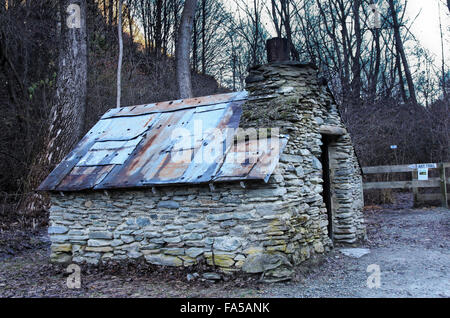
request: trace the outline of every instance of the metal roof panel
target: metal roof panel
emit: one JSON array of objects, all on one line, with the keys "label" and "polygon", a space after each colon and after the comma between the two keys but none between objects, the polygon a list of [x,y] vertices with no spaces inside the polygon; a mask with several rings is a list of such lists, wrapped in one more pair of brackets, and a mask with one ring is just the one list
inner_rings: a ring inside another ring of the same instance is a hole
[{"label": "metal roof panel", "polygon": [[[240,92],[121,108],[108,111],[80,142],[70,154],[62,161],[40,186],[39,190],[62,191],[73,191],[91,189],[106,189],[175,184],[192,184],[236,180],[260,179],[265,180],[272,172],[279,160],[280,149],[257,153],[253,149],[256,145],[254,140],[239,143],[234,147],[234,138],[242,112],[242,104],[247,100],[247,92]],[[234,162],[228,159],[234,156],[240,157],[248,155],[255,158],[254,162]]]}]

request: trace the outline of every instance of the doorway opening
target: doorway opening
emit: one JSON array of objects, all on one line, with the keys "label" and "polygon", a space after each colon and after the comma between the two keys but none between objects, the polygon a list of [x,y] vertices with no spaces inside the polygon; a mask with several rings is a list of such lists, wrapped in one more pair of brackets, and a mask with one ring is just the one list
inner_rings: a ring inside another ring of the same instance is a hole
[{"label": "doorway opening", "polygon": [[327,210],[328,222],[328,232],[329,238],[333,240],[333,213],[331,191],[331,182],[330,159],[329,155],[330,153],[329,147],[334,138],[328,135],[322,134],[322,144],[321,149],[322,151],[320,160],[322,165],[323,193],[322,192],[324,202]]}]

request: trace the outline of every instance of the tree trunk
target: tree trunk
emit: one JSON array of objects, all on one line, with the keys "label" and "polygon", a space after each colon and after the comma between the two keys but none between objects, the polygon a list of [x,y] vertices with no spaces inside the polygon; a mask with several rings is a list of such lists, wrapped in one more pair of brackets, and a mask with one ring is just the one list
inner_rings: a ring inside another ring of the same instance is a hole
[{"label": "tree trunk", "polygon": [[[370,80],[369,91],[370,96],[372,101],[375,101],[377,93],[377,88],[378,78],[380,73],[381,61],[381,57],[380,36],[380,30],[379,28],[375,28],[372,32],[374,38],[375,46],[375,65],[373,73]],[[374,0],[372,0],[372,3],[374,3]]]},{"label": "tree trunk", "polygon": [[[71,0],[61,0],[60,6],[62,22],[60,21],[61,29],[59,55],[59,67],[55,99],[51,109],[48,127],[48,133],[41,152],[37,157],[30,172],[28,183],[31,191],[35,189],[55,166],[63,159],[81,138],[84,131],[84,121],[86,105],[87,83],[87,44],[86,21],[86,0],[80,0],[75,3],[80,9],[80,28],[75,24],[71,29],[69,23],[74,15],[68,7],[75,2]],[[26,199],[24,204],[28,211],[37,211],[46,206],[47,202],[41,195],[34,195]]]},{"label": "tree trunk", "polygon": [[398,72],[399,80],[399,85],[402,98],[405,103],[406,103],[408,99],[406,95],[405,85],[404,83],[402,70],[401,66],[401,62],[399,54],[397,52],[396,57],[396,68]]},{"label": "tree trunk", "polygon": [[192,97],[192,85],[191,81],[190,58],[191,40],[194,16],[197,4],[197,0],[186,0],[183,11],[179,28],[176,52],[177,74],[177,80],[179,92],[179,97],[183,99]]},{"label": "tree trunk", "polygon": [[279,24],[278,17],[278,13],[277,6],[275,0],[271,0],[272,19],[274,24],[277,36],[277,37],[282,38],[281,27]]},{"label": "tree trunk", "polygon": [[207,15],[206,8],[206,0],[202,0],[202,74],[206,74],[206,13]]},{"label": "tree trunk", "polygon": [[236,91],[236,55],[233,47],[232,60],[232,68],[233,84],[233,91]]},{"label": "tree trunk", "polygon": [[393,28],[396,46],[396,49],[401,58],[408,87],[409,93],[409,98],[412,103],[417,104],[416,94],[411,72],[408,63],[406,55],[401,37],[400,30],[400,26],[398,20],[397,13],[394,4],[394,0],[389,0],[389,4],[393,22]]},{"label": "tree trunk", "polygon": [[117,94],[116,107],[120,109],[121,101],[121,73],[122,67],[123,49],[123,45],[122,24],[122,12],[123,0],[119,0],[118,7],[118,28],[119,50],[118,64],[117,75]]},{"label": "tree trunk", "polygon": [[163,20],[163,31],[164,29],[162,43],[162,48],[164,55],[167,55],[167,48],[169,31],[171,26],[170,22],[168,20],[168,16],[169,10],[168,5],[168,1],[164,1]]},{"label": "tree trunk", "polygon": [[259,35],[259,19],[258,8],[256,0],[253,1],[254,17],[254,29],[255,27],[254,33],[253,54],[253,65],[257,65],[258,63],[258,58],[257,51],[258,53]]},{"label": "tree trunk", "polygon": [[[340,11],[338,17],[341,29],[342,47],[342,52],[343,58],[342,65],[342,69],[340,72],[340,76],[342,88],[342,101],[343,105],[348,105],[352,100],[350,76],[351,68],[351,63],[350,63],[353,58],[352,53],[351,43],[349,43],[349,29],[348,31],[346,20],[348,16],[343,2],[339,1],[336,5],[336,10]],[[327,23],[325,17],[323,22]],[[339,42],[335,38],[333,41]],[[338,37],[333,34],[332,37]]]},{"label": "tree trunk", "polygon": [[438,2],[439,14],[439,25],[440,29],[441,47],[441,58],[442,64],[441,62],[442,78],[442,82],[443,94],[444,98],[447,98],[446,80],[445,67],[445,60],[444,41],[442,25],[440,8],[440,4]]},{"label": "tree trunk", "polygon": [[133,47],[134,42],[133,27],[132,19],[131,14],[131,7],[132,6],[128,5],[127,10],[127,15],[129,24],[129,28],[130,36],[131,47]]},{"label": "tree trunk", "polygon": [[192,47],[193,52],[192,59],[193,59],[192,64],[194,73],[196,73],[198,69],[198,47],[197,32],[198,34],[197,27],[197,20],[195,15],[194,14],[193,29],[193,49]]},{"label": "tree trunk", "polygon": [[290,17],[289,2],[285,0],[281,0],[282,19],[286,33],[287,41],[288,39],[289,49],[292,57],[294,61],[299,61],[299,54],[293,43],[292,36]]},{"label": "tree trunk", "polygon": [[360,13],[359,13],[361,5],[361,0],[353,0],[353,11],[355,27],[356,49],[354,57],[352,63],[352,69],[353,77],[351,85],[352,87],[352,102],[358,104],[360,103],[361,83],[361,66],[360,61],[361,55],[362,37],[360,21]]},{"label": "tree trunk", "polygon": [[156,0],[156,15],[155,36],[155,42],[156,56],[158,60],[161,54],[162,42],[162,0]]},{"label": "tree trunk", "polygon": [[108,9],[108,22],[109,26],[112,26],[113,22],[113,12],[114,0],[109,0]]},{"label": "tree trunk", "polygon": [[[146,53],[148,52],[149,44],[147,40],[147,32],[148,34],[147,27],[147,21],[144,15],[142,19],[143,24],[144,38],[144,52]],[[144,0],[142,0],[140,1],[141,9],[140,7],[141,12],[145,12],[145,7]]]},{"label": "tree trunk", "polygon": [[178,14],[179,8],[179,2],[176,0],[172,0],[172,4],[173,22],[173,28],[174,26],[173,36],[175,40],[174,42],[175,52],[176,50],[178,38],[179,24],[179,18]]}]

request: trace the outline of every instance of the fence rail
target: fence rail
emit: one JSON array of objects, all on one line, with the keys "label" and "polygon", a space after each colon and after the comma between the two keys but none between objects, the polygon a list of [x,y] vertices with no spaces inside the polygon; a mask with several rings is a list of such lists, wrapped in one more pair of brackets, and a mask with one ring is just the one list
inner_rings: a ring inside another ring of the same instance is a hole
[{"label": "fence rail", "polygon": [[[400,173],[411,172],[411,181],[391,181],[369,182],[364,182],[363,187],[364,190],[382,189],[413,189],[414,197],[415,202],[422,202],[442,199],[441,200],[442,206],[448,208],[448,200],[450,199],[450,195],[447,191],[447,183],[450,184],[450,177],[446,178],[446,168],[450,168],[450,163],[440,163],[436,164],[420,164],[404,165],[382,166],[363,167],[362,170],[364,174]],[[428,178],[428,180],[418,180],[418,168],[428,168],[429,170],[438,169],[439,171],[439,178]],[[433,193],[423,194],[419,193],[419,188],[440,188],[440,193]]]}]

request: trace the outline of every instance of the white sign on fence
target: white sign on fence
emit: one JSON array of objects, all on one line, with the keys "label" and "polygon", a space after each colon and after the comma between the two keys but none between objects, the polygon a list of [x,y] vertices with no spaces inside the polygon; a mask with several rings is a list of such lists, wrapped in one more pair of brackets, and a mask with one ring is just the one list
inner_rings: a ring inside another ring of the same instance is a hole
[{"label": "white sign on fence", "polygon": [[434,169],[432,168],[437,168],[437,164],[435,163],[429,163],[425,164],[417,164],[417,168],[419,169],[423,168]]},{"label": "white sign on fence", "polygon": [[420,169],[424,168],[431,169],[437,168],[437,164],[435,163],[428,163],[426,164],[417,164],[409,165],[408,168],[415,169]]},{"label": "white sign on fence", "polygon": [[424,181],[428,180],[428,168],[418,168],[418,180],[422,180]]}]

